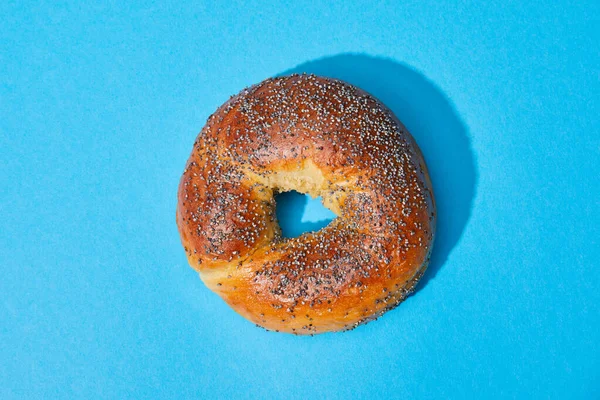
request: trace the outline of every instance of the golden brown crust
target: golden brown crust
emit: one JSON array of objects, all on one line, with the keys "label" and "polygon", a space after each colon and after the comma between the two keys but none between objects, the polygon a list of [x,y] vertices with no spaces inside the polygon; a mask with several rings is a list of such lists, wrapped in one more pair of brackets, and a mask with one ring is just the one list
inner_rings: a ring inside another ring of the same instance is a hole
[{"label": "golden brown crust", "polygon": [[[268,329],[299,334],[309,334],[349,329],[377,317],[403,300],[412,289],[426,268],[435,232],[435,208],[431,186],[423,157],[412,137],[390,111],[372,96],[344,82],[310,75],[293,75],[267,80],[234,96],[213,114],[198,137],[180,184],[178,196],[177,223],[190,262],[206,284],[246,318]],[[292,239],[282,239],[275,217],[274,193],[291,189],[324,197],[324,204],[339,215],[327,228]]]}]

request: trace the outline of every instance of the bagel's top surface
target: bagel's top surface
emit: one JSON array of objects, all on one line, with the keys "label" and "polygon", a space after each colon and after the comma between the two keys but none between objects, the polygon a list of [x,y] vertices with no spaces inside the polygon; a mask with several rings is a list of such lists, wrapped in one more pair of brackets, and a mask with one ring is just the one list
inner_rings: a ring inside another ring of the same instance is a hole
[{"label": "bagel's top surface", "polygon": [[[273,329],[296,333],[313,333],[350,328],[375,317],[400,302],[419,278],[427,264],[435,229],[435,212],[432,191],[424,161],[414,140],[392,113],[376,99],[357,88],[340,81],[309,75],[293,75],[267,80],[234,96],[212,115],[198,137],[180,183],[177,220],[189,261],[209,287],[220,294],[233,308],[257,324]],[[324,198],[324,204],[339,216],[322,230],[289,239],[282,239],[275,217],[274,193],[295,190]]]}]

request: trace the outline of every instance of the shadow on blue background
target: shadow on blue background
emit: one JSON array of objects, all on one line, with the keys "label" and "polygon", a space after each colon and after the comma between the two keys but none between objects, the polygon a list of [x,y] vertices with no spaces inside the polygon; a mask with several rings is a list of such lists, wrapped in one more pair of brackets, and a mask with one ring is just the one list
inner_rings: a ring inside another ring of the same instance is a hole
[{"label": "shadow on blue background", "polygon": [[357,86],[375,96],[394,112],[412,134],[423,152],[427,164],[434,189],[437,211],[437,229],[435,243],[429,268],[422,281],[424,285],[436,275],[459,240],[469,220],[477,183],[477,173],[476,164],[466,127],[455,109],[443,92],[424,76],[410,67],[387,59],[358,54],[341,54],[304,63],[279,75],[305,72],[340,79]]},{"label": "shadow on blue background", "polygon": [[[282,231],[282,237],[289,238],[297,237],[306,232],[312,232],[317,231],[326,226],[335,218],[335,214],[324,207],[321,202],[321,198],[312,199],[307,195],[302,194],[296,191],[289,191],[280,193],[276,195],[276,215]],[[316,221],[310,220],[306,220],[311,215],[305,215],[307,208],[317,209]]]}]

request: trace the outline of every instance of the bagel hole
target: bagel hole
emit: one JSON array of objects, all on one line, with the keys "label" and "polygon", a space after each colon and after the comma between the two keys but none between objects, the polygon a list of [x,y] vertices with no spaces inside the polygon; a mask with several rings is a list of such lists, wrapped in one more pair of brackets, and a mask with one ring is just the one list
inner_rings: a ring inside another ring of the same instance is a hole
[{"label": "bagel hole", "polygon": [[323,205],[321,197],[313,198],[306,194],[295,191],[287,191],[275,195],[276,207],[276,215],[284,238],[293,238],[298,237],[305,233],[318,231],[328,225],[336,216],[334,213]]}]

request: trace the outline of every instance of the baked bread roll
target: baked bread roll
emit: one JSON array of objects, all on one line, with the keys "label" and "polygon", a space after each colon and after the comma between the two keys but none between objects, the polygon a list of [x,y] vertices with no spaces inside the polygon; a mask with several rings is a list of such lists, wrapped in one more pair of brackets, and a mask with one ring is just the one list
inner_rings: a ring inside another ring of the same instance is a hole
[{"label": "baked bread roll", "polygon": [[[266,80],[235,95],[211,115],[196,140],[181,180],[178,192],[177,223],[189,263],[199,274],[204,283],[241,315],[266,329],[297,334],[312,334],[350,329],[376,318],[399,304],[413,289],[427,267],[435,234],[435,203],[425,161],[413,138],[390,110],[369,94],[345,82],[312,75],[290,75]],[[295,238],[283,238],[276,219],[274,194],[293,190],[322,198],[324,205],[338,215],[329,225],[316,232],[309,232]]]}]

